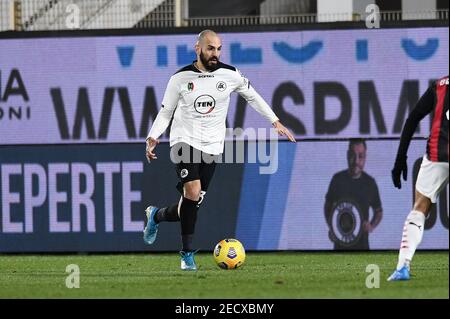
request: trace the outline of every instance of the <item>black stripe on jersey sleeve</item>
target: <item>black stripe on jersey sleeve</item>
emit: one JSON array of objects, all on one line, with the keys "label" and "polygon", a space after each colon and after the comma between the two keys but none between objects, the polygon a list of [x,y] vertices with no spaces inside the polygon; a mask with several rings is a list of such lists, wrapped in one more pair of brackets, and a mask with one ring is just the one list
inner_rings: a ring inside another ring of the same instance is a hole
[{"label": "black stripe on jersey sleeve", "polygon": [[446,93],[444,98],[444,102],[441,120],[441,124],[440,129],[438,143],[438,161],[441,162],[448,162],[449,158],[449,152],[448,154],[449,146],[449,139],[448,135],[449,121],[447,120],[446,113],[449,110],[448,105],[448,98],[449,92],[448,87],[447,85]]},{"label": "black stripe on jersey sleeve", "polygon": [[201,71],[196,68],[193,63],[195,62],[195,61],[191,64],[186,66],[180,69],[176,72],[174,73],[176,74],[181,72],[190,71],[198,73],[201,73]]},{"label": "black stripe on jersey sleeve", "polygon": [[233,66],[220,62],[218,64],[218,68],[216,69],[225,68],[223,69],[228,69],[234,71],[236,71],[236,68]]},{"label": "black stripe on jersey sleeve", "polygon": [[[197,61],[193,61],[193,63],[183,67],[176,72],[174,73],[176,74],[181,72],[190,71],[198,73],[203,73],[195,67],[194,64]],[[233,71],[237,71],[237,69],[233,66],[220,62],[219,62],[216,70],[212,71],[213,72],[221,68],[228,69]]]}]

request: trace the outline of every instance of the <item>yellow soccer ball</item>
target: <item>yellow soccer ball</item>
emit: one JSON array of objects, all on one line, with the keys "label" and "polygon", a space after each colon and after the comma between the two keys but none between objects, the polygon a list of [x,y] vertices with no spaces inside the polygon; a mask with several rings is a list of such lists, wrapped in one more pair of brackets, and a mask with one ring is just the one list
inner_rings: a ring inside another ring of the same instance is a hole
[{"label": "yellow soccer ball", "polygon": [[215,247],[213,254],[215,262],[220,268],[225,269],[236,269],[240,267],[244,264],[246,256],[245,250],[241,242],[235,239],[224,239],[219,242]]}]

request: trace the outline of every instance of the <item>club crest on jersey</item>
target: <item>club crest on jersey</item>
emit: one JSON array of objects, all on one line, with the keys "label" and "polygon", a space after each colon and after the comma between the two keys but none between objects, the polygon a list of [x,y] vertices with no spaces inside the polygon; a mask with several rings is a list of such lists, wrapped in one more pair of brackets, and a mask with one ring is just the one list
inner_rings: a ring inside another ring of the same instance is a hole
[{"label": "club crest on jersey", "polygon": [[188,92],[189,91],[193,91],[194,89],[194,83],[193,82],[189,82],[187,85]]},{"label": "club crest on jersey", "polygon": [[187,177],[189,172],[188,171],[187,169],[182,169],[180,174],[181,176],[181,178],[185,178]]},{"label": "club crest on jersey", "polygon": [[225,89],[226,91],[227,86],[225,82],[221,81],[219,81],[216,86],[217,90],[223,92]]},{"label": "club crest on jersey", "polygon": [[212,112],[215,107],[215,103],[216,103],[215,99],[210,95],[205,95],[200,96],[195,99],[194,103],[194,107],[197,112],[201,114],[208,114]]}]

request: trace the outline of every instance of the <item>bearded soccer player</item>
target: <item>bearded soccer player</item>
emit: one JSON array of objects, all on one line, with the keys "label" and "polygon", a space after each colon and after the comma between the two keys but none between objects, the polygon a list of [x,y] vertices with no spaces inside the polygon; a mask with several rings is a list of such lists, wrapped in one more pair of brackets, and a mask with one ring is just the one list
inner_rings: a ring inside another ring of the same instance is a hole
[{"label": "bearded soccer player", "polygon": [[214,173],[216,163],[215,158],[223,152],[226,128],[225,124],[231,93],[236,92],[246,99],[249,104],[269,121],[280,135],[286,136],[290,141],[295,142],[294,138],[289,130],[281,124],[279,120],[270,107],[254,89],[248,80],[234,67],[220,62],[222,45],[220,37],[212,30],[204,30],[199,34],[195,49],[197,60],[181,69],[170,78],[162,102],[162,106],[151,128],[146,140],[146,156],[149,161],[156,160],[155,147],[159,143],[158,139],[167,128],[173,117],[170,133],[171,158],[183,158],[175,163],[177,174],[180,180],[177,187],[182,195],[179,202],[163,208],[149,206],[146,210],[147,224],[144,230],[144,241],[148,244],[152,244],[156,239],[159,223],[164,222],[180,222],[181,228],[182,249],[181,254],[181,270],[198,270],[194,258],[195,251],[192,246],[198,208],[202,202]]},{"label": "bearded soccer player", "polygon": [[449,167],[449,142],[448,138],[449,112],[448,90],[449,80],[448,76],[433,83],[422,96],[408,118],[403,129],[395,163],[392,173],[392,177],[395,187],[401,188],[401,175],[405,181],[407,177],[407,152],[410,142],[418,124],[426,115],[434,112],[430,134],[427,143],[427,148],[418,175],[415,187],[415,200],[413,208],[407,217],[404,225],[397,267],[393,274],[389,277],[387,281],[410,280],[410,264],[415,252],[423,237],[425,220],[430,210],[432,203],[436,203],[437,197],[448,183]]}]

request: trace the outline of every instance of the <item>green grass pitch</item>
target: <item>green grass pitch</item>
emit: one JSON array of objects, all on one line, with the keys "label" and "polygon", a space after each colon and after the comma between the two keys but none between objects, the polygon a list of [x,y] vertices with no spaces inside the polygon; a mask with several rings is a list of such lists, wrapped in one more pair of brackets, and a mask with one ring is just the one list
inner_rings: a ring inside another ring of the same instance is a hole
[{"label": "green grass pitch", "polygon": [[[199,298],[225,299],[230,298],[285,298],[289,299],[310,298],[449,298],[449,251],[437,252],[418,251],[412,264],[412,279],[407,282],[387,282],[386,279],[395,267],[397,256],[396,252],[340,253],[310,252],[248,252],[245,266],[236,270],[221,270],[214,264],[212,253],[201,253],[195,258],[200,269],[196,272],[184,272],[179,269],[180,261],[177,253],[163,253],[96,255],[0,255],[0,298],[156,298],[160,299]],[[71,289],[66,287],[66,267],[70,264],[77,264],[80,270],[80,287]],[[365,272],[368,264],[378,265],[380,272],[379,288],[366,288],[366,277],[374,273]]]}]

